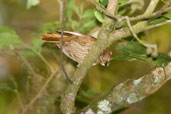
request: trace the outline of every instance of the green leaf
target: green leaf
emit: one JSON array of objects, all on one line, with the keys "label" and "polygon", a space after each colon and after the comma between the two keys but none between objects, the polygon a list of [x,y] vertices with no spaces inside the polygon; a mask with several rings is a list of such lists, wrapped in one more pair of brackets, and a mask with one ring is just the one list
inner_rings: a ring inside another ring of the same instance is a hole
[{"label": "green leaf", "polygon": [[168,20],[171,19],[171,12],[169,12],[165,14],[162,16],[168,19]]},{"label": "green leaf", "polygon": [[11,88],[7,83],[4,83],[0,84],[0,90],[2,90],[14,92],[15,89]]},{"label": "green leaf", "polygon": [[104,22],[104,15],[100,12],[96,10],[95,12],[94,10],[94,14],[97,20],[102,23]]},{"label": "green leaf", "polygon": [[104,6],[105,7],[107,7],[108,1],[109,0],[99,0],[100,4]]},{"label": "green leaf", "polygon": [[19,38],[19,37],[13,29],[5,26],[0,26],[0,43],[1,41],[0,45],[0,49],[5,48],[7,48],[11,45],[15,46],[23,44],[23,43]]},{"label": "green leaf", "polygon": [[66,18],[67,16],[68,20],[71,20],[72,19],[73,11],[77,10],[76,7],[75,3],[76,3],[77,0],[68,0],[67,2],[66,13]]},{"label": "green leaf", "polygon": [[120,15],[122,15],[126,13],[127,9],[125,8],[118,11],[119,16]]},{"label": "green leaf", "polygon": [[33,48],[39,51],[40,51],[41,48],[43,43],[39,38],[34,38],[32,39],[33,47]]},{"label": "green leaf", "polygon": [[[85,11],[85,1],[83,2],[78,6],[76,4],[77,0],[68,0],[68,2],[66,12],[67,23],[66,24],[66,30],[71,30],[77,32],[86,33],[90,31],[92,29],[98,24],[95,19],[96,19],[95,15],[94,14],[94,10],[92,9],[86,9]],[[75,14],[73,18],[73,13],[76,13],[76,16]],[[78,17],[78,19],[76,18],[74,17]]]},{"label": "green leaf", "polygon": [[119,45],[115,48],[120,51],[121,51],[121,54],[111,59],[114,60],[126,60],[130,61],[134,60],[145,61],[150,62],[156,65],[157,66],[164,66],[162,65],[166,66],[170,61],[171,63],[171,57],[166,54],[161,54],[160,52],[155,60],[153,58],[147,57],[146,52],[146,47],[145,47],[140,44],[136,42],[128,42],[125,44],[117,44]]},{"label": "green leaf", "polygon": [[78,31],[79,26],[79,22],[75,20],[68,20],[70,21],[66,24],[66,28],[71,29],[74,31]]},{"label": "green leaf", "polygon": [[[40,52],[43,44],[45,42],[43,42],[38,38],[33,38],[32,41],[32,47],[30,47],[34,49],[38,52]],[[22,54],[24,57],[37,56],[35,52],[34,51],[30,49],[31,50],[26,50],[22,51]]]},{"label": "green leaf", "polygon": [[122,5],[129,1],[130,0],[119,0],[119,5]]},{"label": "green leaf", "polygon": [[81,13],[80,8],[76,7],[74,7],[74,10],[78,16],[79,17],[81,17]]},{"label": "green leaf", "polygon": [[79,32],[83,33],[87,33],[91,31],[94,27],[96,27],[98,23],[97,22],[94,15],[94,11],[92,10],[88,10],[84,11],[84,12],[82,16],[82,18],[79,24],[80,25],[79,30]]},{"label": "green leaf", "polygon": [[33,51],[29,50],[24,50],[23,52],[22,50],[22,54],[21,52],[22,56],[26,57],[30,57],[37,56]]},{"label": "green leaf", "polygon": [[171,13],[167,13],[158,18],[154,20],[149,23],[151,25],[159,24],[160,23],[171,19]]},{"label": "green leaf", "polygon": [[84,33],[89,33],[93,28],[97,26],[97,21],[95,19],[91,19],[91,21],[89,20],[88,22],[88,18],[87,20],[85,20],[81,22],[82,26],[80,27],[79,32]]},{"label": "green leaf", "polygon": [[161,17],[159,18],[154,20],[149,23],[150,25],[154,25],[158,24],[167,20],[168,19],[163,18],[165,17]]},{"label": "green leaf", "polygon": [[154,63],[158,66],[166,66],[170,61],[171,63],[171,57],[165,54],[159,53],[159,54],[156,60],[154,60]]},{"label": "green leaf", "polygon": [[41,30],[42,33],[44,34],[48,32],[55,33],[57,29],[58,30],[61,29],[61,22],[57,21],[56,22],[52,22],[50,23],[44,24]]},{"label": "green leaf", "polygon": [[91,19],[89,18],[94,18],[94,11],[89,9],[87,10],[85,10],[82,16],[82,18],[86,18]]},{"label": "green leaf", "polygon": [[116,49],[122,51],[123,52],[127,52],[133,54],[145,54],[146,52],[146,48],[140,44],[136,42],[127,42],[127,43],[124,47],[124,44],[119,44]]},{"label": "green leaf", "polygon": [[38,5],[40,2],[40,0],[27,0],[27,3],[26,8],[29,9],[34,6]]}]

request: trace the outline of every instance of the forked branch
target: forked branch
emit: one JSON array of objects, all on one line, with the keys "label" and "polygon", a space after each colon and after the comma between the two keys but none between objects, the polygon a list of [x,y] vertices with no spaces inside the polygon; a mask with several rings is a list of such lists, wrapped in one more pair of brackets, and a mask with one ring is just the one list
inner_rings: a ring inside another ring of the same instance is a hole
[{"label": "forked branch", "polygon": [[[91,67],[96,60],[103,51],[104,50],[112,44],[112,43],[129,36],[132,35],[129,29],[130,28],[122,28],[118,30],[112,31],[109,28],[111,27],[112,21],[107,21],[107,22],[101,29],[98,35],[98,39],[97,40],[89,51],[89,52],[84,59],[83,63],[79,65],[81,66],[78,68],[77,69],[74,74],[73,81],[74,83],[71,85],[69,85],[63,97],[62,98],[61,109],[64,114],[73,113],[75,113],[75,99],[78,91],[83,80],[84,79],[87,72]],[[136,25],[132,26],[132,30],[135,33],[143,32],[143,31],[156,27],[166,24],[170,23],[171,21],[167,21],[156,25],[147,25],[146,23],[142,22],[138,22]],[[159,0],[152,0],[148,8],[146,8],[150,11],[146,11],[145,14],[147,15],[151,15],[157,5]],[[96,103],[96,107],[97,106],[99,105],[97,104],[106,103],[110,105],[110,103],[108,99],[112,100],[110,96],[108,96],[108,97],[101,100],[99,100],[103,102]],[[127,105],[124,106],[126,106],[130,104],[133,103],[132,101],[128,100],[130,103],[127,102]],[[89,107],[84,110],[84,111],[91,111],[95,109],[89,110]],[[120,93],[117,91],[119,93],[113,92],[111,93],[117,93],[115,94],[110,94],[115,96],[116,95]],[[105,10],[104,12],[108,12],[111,15],[110,11]],[[133,96],[134,97],[138,97],[137,96],[136,92]],[[109,112],[112,111],[112,110],[108,108],[110,110],[106,110]],[[113,110],[117,109],[119,107],[115,107]],[[152,2],[154,2],[152,7]],[[114,19],[116,19],[114,14]],[[130,98],[131,97],[130,99],[133,97],[131,95]],[[148,94],[148,91],[145,93]],[[127,98],[129,98],[129,97],[128,95]],[[128,81],[129,83],[131,82],[129,81]],[[127,89],[124,90],[127,91]],[[151,89],[148,90],[151,91]],[[115,1],[118,2],[117,0]],[[123,84],[126,85],[128,84]],[[142,96],[141,99],[143,98]]]}]

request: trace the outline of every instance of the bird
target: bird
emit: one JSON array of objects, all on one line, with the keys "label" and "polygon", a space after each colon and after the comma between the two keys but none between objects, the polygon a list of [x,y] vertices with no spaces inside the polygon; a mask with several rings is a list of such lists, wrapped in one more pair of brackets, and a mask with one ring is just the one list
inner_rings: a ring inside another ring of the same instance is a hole
[{"label": "bird", "polygon": [[[60,48],[62,47],[62,52],[68,57],[73,60],[77,62],[78,64],[78,66],[82,63],[85,57],[88,53],[90,49],[95,42],[96,40],[96,38],[89,35],[84,34],[76,32],[67,31],[63,31],[63,43],[61,47],[60,39],[61,41],[61,31],[56,31],[56,33],[47,33],[40,37],[41,41],[46,42],[52,43],[56,43],[56,45]],[[110,61],[112,57],[112,52],[108,50],[104,50],[102,54],[98,57],[96,61],[93,65],[100,64],[107,67],[108,66]]]}]

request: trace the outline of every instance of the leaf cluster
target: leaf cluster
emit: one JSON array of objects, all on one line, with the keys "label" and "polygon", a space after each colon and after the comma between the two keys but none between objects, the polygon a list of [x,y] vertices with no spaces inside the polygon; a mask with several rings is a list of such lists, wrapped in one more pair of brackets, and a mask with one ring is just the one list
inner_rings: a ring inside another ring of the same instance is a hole
[{"label": "leaf cluster", "polygon": [[[13,49],[14,47],[14,51],[16,47],[21,47],[21,52],[22,52],[24,56],[31,56],[35,55],[35,51],[39,53],[40,53],[42,44],[44,43],[40,41],[39,38],[33,38],[32,40],[32,44],[31,46],[27,44],[19,38],[19,37],[13,29],[9,27],[5,26],[0,26],[0,49],[4,49],[4,50],[8,51],[8,49]],[[22,48],[26,48],[28,49],[23,49],[22,51]]]},{"label": "leaf cluster", "polygon": [[131,61],[135,60],[142,61],[150,62],[155,65],[158,66],[166,66],[170,61],[171,63],[171,57],[166,54],[160,53],[159,53],[157,57],[154,58],[147,55],[147,48],[143,46],[137,42],[133,42],[129,41],[125,43],[121,43],[117,45],[116,49],[121,52],[121,54],[111,59],[114,60],[124,60]]},{"label": "leaf cluster", "polygon": [[94,16],[94,12],[93,14],[94,10],[92,9],[86,9],[85,5],[86,5],[85,1],[81,2],[77,7],[76,3],[77,5],[77,0],[68,0],[68,4],[66,10],[66,17],[67,21],[66,25],[66,29],[71,30],[76,32],[87,33],[98,24],[95,19]]}]

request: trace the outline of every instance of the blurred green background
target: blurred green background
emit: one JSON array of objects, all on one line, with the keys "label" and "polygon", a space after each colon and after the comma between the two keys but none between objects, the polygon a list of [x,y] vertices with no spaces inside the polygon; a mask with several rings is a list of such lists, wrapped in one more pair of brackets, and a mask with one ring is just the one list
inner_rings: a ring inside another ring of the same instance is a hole
[{"label": "blurred green background", "polygon": [[[57,0],[41,0],[38,5],[30,8],[31,9],[26,9],[25,6],[26,1],[22,0],[0,0],[0,26],[3,25],[11,27],[15,29],[15,30],[22,40],[31,45],[31,40],[34,36],[38,38],[41,36],[42,32],[41,32],[43,25],[49,23],[54,22],[60,19],[59,9],[59,5]],[[99,65],[94,66],[90,69],[84,82],[81,88],[86,91],[91,89],[98,93],[107,91],[114,85],[116,85],[125,80],[130,79],[135,79],[144,75],[150,72],[154,67],[154,66],[149,63],[145,62],[141,62],[133,61],[130,62],[126,61],[112,61],[108,68],[103,67]],[[169,91],[171,86],[171,82],[170,81],[166,84],[158,91],[153,95],[150,96],[146,99],[140,102],[130,106],[128,109],[124,110],[121,114],[171,114],[170,104],[171,102],[171,91]],[[16,58],[1,54],[0,57],[0,83],[2,84],[14,81],[8,78],[13,77],[17,80],[16,83],[19,93],[23,93],[22,87],[24,84],[24,78],[27,74],[25,73],[26,69],[22,67]],[[145,33],[142,37],[142,39],[148,42],[158,44],[159,52],[168,53],[171,49],[171,24],[169,24],[164,26],[153,29],[145,32]],[[17,98],[15,92],[6,90],[0,90],[0,114],[19,114],[19,103]],[[115,49],[116,44],[113,44],[110,48],[113,52],[113,56],[120,54]],[[30,58],[37,67],[42,67],[37,64],[41,61],[35,58]],[[54,60],[47,56],[48,60],[50,61],[52,65]],[[87,8],[91,7],[93,6],[88,5]],[[71,61],[67,59],[68,63]],[[16,87],[15,84],[14,82],[14,87]]]}]

